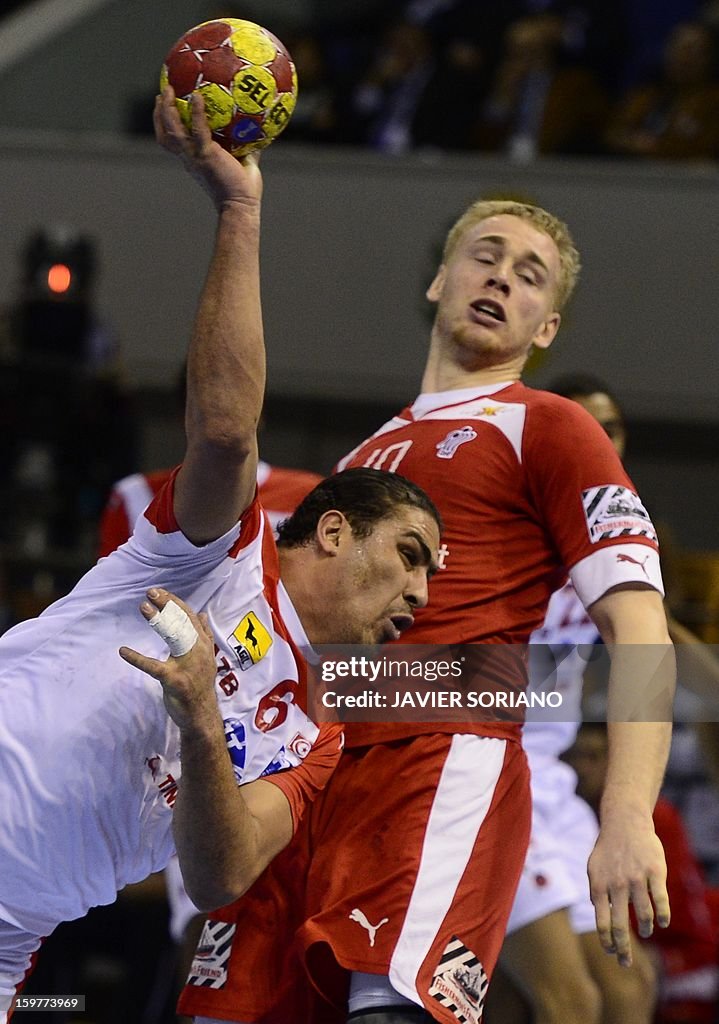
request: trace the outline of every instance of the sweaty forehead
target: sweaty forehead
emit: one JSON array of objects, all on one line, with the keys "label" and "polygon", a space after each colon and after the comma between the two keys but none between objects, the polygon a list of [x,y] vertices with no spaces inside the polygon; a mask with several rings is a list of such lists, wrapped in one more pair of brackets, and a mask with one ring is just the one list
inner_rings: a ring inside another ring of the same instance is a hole
[{"label": "sweaty forehead", "polygon": [[417,534],[435,553],[439,540],[439,528],[435,519],[428,511],[414,506],[402,506],[394,517],[395,527],[398,533],[405,534]]}]

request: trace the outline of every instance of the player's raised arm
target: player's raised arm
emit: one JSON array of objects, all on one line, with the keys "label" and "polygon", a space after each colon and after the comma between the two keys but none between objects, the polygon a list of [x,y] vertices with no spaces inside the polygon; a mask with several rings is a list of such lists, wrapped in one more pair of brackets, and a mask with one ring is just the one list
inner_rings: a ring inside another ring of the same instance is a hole
[{"label": "player's raised arm", "polygon": [[652,814],[662,781],[669,750],[675,677],[674,651],[670,640],[661,596],[656,590],[630,586],[610,591],[588,609],[611,653],[608,709],[609,761],[606,782],[600,809],[600,834],[589,862],[589,879],[600,941],[607,951],[616,953],[620,963],[631,964],[631,948],[628,904],[633,903],[640,934],[645,937],[652,933],[654,922],[666,928],[670,912],[666,883],[666,866],[663,851],[654,829]]},{"label": "player's raised arm", "polygon": [[202,98],[196,95],[192,98],[192,128],[188,133],[181,120],[170,87],[157,99],[154,119],[157,139],[164,148],[179,157],[188,171],[210,195],[218,212],[217,232],[209,270],[201,296],[188,355],[186,423],[187,451],[175,485],[175,516],[182,531],[197,545],[211,541],[229,530],[253,499],[256,478],[257,450],[256,430],[262,407],[265,383],[265,356],[260,298],[259,257],[260,215],[262,180],[255,154],[237,160],[213,141],[205,118]]}]

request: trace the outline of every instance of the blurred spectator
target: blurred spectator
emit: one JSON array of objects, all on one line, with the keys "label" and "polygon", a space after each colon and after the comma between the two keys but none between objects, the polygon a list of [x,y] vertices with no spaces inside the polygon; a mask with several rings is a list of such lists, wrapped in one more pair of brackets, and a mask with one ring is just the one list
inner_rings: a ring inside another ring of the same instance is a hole
[{"label": "blurred spectator", "polygon": [[715,42],[711,30],[698,22],[685,22],[674,27],[665,47],[661,72],[657,79],[630,89],[610,118],[607,134],[607,143],[610,150],[617,154],[640,157],[656,157],[668,159],[706,159],[719,157],[719,88],[715,72]]},{"label": "blurred spectator", "polygon": [[[713,900],[691,847],[679,813],[665,797],[659,797],[654,814],[655,828],[664,848],[668,867],[667,883],[672,913],[670,926],[666,929],[656,929],[647,943],[654,951],[661,969],[660,996],[657,1024],[711,1024],[715,1019],[719,989],[719,970],[717,966],[718,930],[712,911]],[[601,723],[586,723],[580,730],[575,745],[563,756],[578,775],[577,792],[598,812],[606,771],[608,749],[606,727]]]},{"label": "blurred spectator", "polygon": [[335,92],[324,51],[319,39],[309,32],[302,32],[285,40],[294,61],[300,85],[295,109],[284,133],[285,139],[304,142],[336,142],[338,129]]},{"label": "blurred spectator", "polygon": [[660,3],[655,0],[623,0],[626,19],[631,41],[631,60],[626,70],[626,87],[631,86],[643,81],[657,69],[661,62],[663,49],[670,33],[679,23],[697,20],[704,20],[700,16],[701,0],[664,0]]},{"label": "blurred spectator", "polygon": [[435,68],[433,49],[429,33],[421,26],[402,20],[391,25],[383,34],[374,61],[365,77],[357,85],[351,97],[349,115],[353,126],[350,140],[390,153],[400,153],[411,147],[413,122],[422,96]]},{"label": "blurred spectator", "polygon": [[568,59],[588,67],[608,89],[615,88],[625,65],[628,42],[627,7],[626,0],[508,0],[501,4],[480,4],[473,0],[405,0],[405,14],[408,19],[425,25],[442,46],[455,40],[481,48],[485,64],[489,70],[494,70],[501,42],[510,24],[527,16],[551,14],[561,18],[563,47]]},{"label": "blurred spectator", "polygon": [[513,159],[526,162],[539,154],[590,154],[596,152],[603,133],[608,106],[608,98],[589,68],[567,62],[563,39],[564,21],[555,14],[540,14],[522,18],[511,24],[506,32],[504,50],[486,103],[474,130],[474,140],[478,148],[503,151]]},{"label": "blurred spectator", "polygon": [[717,727],[712,723],[675,723],[672,744],[663,791],[682,816],[694,851],[701,864],[703,872],[712,886],[719,887],[719,791],[711,777],[712,761],[703,745],[700,730],[709,727]]}]

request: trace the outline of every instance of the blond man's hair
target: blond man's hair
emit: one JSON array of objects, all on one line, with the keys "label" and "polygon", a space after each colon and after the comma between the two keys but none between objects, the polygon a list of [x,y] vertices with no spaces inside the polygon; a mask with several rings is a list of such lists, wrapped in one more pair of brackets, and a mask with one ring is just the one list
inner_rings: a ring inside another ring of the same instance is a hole
[{"label": "blond man's hair", "polygon": [[558,248],[560,268],[555,297],[557,310],[561,310],[572,295],[578,279],[581,267],[580,257],[566,224],[542,208],[537,206],[512,200],[479,200],[472,204],[455,223],[447,235],[442,258],[444,263],[448,262],[462,237],[467,230],[487,218],[499,215],[511,215],[527,221],[535,228],[550,237]]}]

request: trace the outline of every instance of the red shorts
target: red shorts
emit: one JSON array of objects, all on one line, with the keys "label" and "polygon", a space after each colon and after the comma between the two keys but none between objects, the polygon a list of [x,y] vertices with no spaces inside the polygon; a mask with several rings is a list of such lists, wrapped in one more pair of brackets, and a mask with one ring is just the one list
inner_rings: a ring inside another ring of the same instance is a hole
[{"label": "red shorts", "polygon": [[394,743],[346,750],[328,786],[311,807],[295,838],[240,901],[213,915],[202,938],[178,1008],[184,1013],[254,1024],[285,1024],[289,1021],[340,1024],[346,1020],[349,970],[388,975],[393,986],[446,1024],[479,1024],[487,982],[497,959],[524,860],[530,829],[529,779],[525,756],[518,743],[474,735],[429,734]]}]

